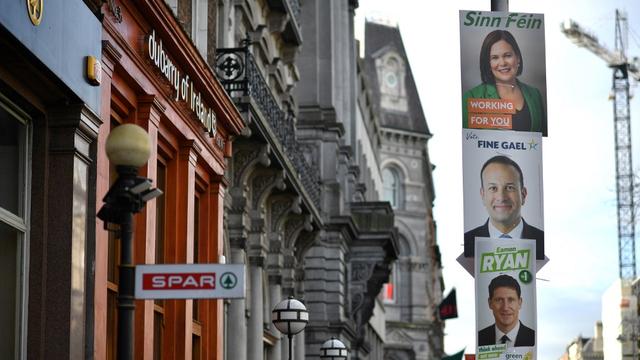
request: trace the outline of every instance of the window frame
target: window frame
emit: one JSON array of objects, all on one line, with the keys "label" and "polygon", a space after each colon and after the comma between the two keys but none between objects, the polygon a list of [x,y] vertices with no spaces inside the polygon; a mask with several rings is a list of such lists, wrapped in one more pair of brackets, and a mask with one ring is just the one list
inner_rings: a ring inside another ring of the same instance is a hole
[{"label": "window frame", "polygon": [[[382,171],[383,197],[383,201],[388,201],[393,209],[402,209],[404,204],[403,199],[403,177],[401,173],[397,168],[392,166],[387,166]],[[389,185],[385,180],[385,174],[388,172],[393,178],[393,183]],[[389,189],[392,193],[392,199],[390,199],[386,196]]]},{"label": "window frame", "polygon": [[14,348],[16,352],[14,356],[19,359],[25,359],[27,354],[27,340],[29,272],[30,235],[31,195],[31,186],[33,119],[24,111],[7,97],[0,92],[0,106],[12,116],[14,120],[19,121],[24,127],[24,146],[21,150],[20,169],[22,179],[21,198],[18,205],[18,215],[0,206],[0,221],[20,233],[18,246],[17,273],[18,277],[17,282],[20,286],[16,291],[16,312],[15,323],[16,327]]}]

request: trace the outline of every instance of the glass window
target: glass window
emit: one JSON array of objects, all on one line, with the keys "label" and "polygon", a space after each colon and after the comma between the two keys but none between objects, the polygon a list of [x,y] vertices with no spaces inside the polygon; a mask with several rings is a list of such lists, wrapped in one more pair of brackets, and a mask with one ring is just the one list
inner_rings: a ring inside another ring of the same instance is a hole
[{"label": "glass window", "polygon": [[399,177],[394,169],[385,168],[382,173],[383,187],[383,199],[389,202],[394,209],[399,207],[400,194],[400,190]]},{"label": "glass window", "polygon": [[19,245],[21,236],[18,231],[5,224],[0,221],[0,280],[2,284],[0,294],[0,330],[0,353],[5,354],[12,354],[16,352],[15,345],[16,335],[16,324],[19,320],[18,314],[20,313],[19,308],[20,290],[21,286],[18,268],[20,261]]},{"label": "glass window", "polygon": [[389,277],[389,282],[384,284],[383,283],[382,298],[385,303],[396,303],[397,287],[397,282],[396,278],[397,268],[395,262],[392,267],[392,271]]},{"label": "glass window", "polygon": [[12,358],[22,358],[24,349],[24,335],[26,323],[26,306],[25,302],[28,276],[26,265],[26,253],[28,237],[28,213],[27,208],[28,200],[26,195],[28,191],[28,155],[29,133],[28,116],[21,111],[0,94],[0,190],[0,248],[0,354],[8,354]]},{"label": "glass window", "polygon": [[[201,353],[201,345],[202,324],[200,316],[200,306],[205,304],[195,299],[193,300],[192,325],[192,360],[200,360],[202,356]],[[200,193],[196,191],[196,194],[194,200],[194,222],[193,226],[194,230],[193,259],[193,263],[200,263],[200,252],[199,250],[201,237],[200,230],[201,218],[200,220],[201,210]]]},{"label": "glass window", "polygon": [[7,107],[0,106],[0,175],[0,202],[0,207],[18,216],[24,216],[23,203],[24,198],[25,176],[24,165],[25,167],[26,126],[23,122],[19,121]]}]

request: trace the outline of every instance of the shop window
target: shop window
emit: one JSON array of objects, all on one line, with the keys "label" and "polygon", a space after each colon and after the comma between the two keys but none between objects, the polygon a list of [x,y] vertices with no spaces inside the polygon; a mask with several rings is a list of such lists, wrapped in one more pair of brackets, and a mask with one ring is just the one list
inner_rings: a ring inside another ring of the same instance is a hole
[{"label": "shop window", "polygon": [[[193,360],[201,360],[201,345],[202,325],[200,311],[201,302],[194,299],[193,302],[192,331],[192,356]],[[193,229],[194,233],[193,254],[193,263],[200,263],[200,250],[199,252],[201,234],[200,225],[201,221],[200,220],[201,210],[200,193],[196,192],[194,200],[194,218]]]},{"label": "shop window", "polygon": [[28,274],[27,270],[28,216],[29,172],[28,161],[30,150],[30,122],[28,116],[7,100],[0,93],[0,190],[0,249],[0,353],[12,358],[23,358],[25,349],[24,345],[26,325],[26,295]]},{"label": "shop window", "polygon": [[202,355],[201,354],[201,339],[200,335],[196,335],[194,331],[194,333],[192,337],[192,359],[195,360],[200,360]]},{"label": "shop window", "polygon": [[383,285],[382,293],[383,303],[396,303],[397,293],[398,289],[397,288],[398,283],[397,278],[398,269],[396,264],[394,262],[392,269],[392,271],[389,277],[389,282],[384,284]]}]

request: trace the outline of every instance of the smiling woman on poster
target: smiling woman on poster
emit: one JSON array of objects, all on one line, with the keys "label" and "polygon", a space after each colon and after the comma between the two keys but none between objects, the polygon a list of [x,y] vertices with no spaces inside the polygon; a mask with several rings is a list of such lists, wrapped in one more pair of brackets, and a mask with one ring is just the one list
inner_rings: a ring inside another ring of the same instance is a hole
[{"label": "smiling woman on poster", "polygon": [[[542,95],[538,89],[521,81],[516,77],[522,74],[524,67],[524,61],[519,47],[514,37],[508,30],[494,30],[485,37],[481,48],[479,60],[482,83],[465,92],[463,96],[463,128],[503,128],[521,131],[546,133],[546,112]],[[469,113],[470,99],[492,99],[507,100],[507,102],[481,104],[477,112],[487,114],[489,105],[505,107],[500,112],[501,116],[492,115],[488,116],[475,116]],[[476,119],[484,119],[485,125],[488,117],[490,122],[498,118],[510,118],[508,127],[485,126],[479,121],[475,124],[470,124],[470,116],[472,116],[472,122]]]}]

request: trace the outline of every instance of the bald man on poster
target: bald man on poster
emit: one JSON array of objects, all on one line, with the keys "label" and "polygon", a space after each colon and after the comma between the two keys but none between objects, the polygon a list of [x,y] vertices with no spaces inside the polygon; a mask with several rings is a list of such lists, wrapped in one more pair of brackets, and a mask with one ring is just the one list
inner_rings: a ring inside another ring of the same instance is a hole
[{"label": "bald man on poster", "polygon": [[532,239],[536,241],[536,259],[544,260],[544,231],[528,224],[521,215],[521,209],[527,199],[527,189],[524,185],[524,179],[522,171],[519,165],[509,157],[502,155],[497,155],[487,160],[482,167],[480,173],[481,186],[480,191],[481,198],[489,216],[484,224],[464,233],[464,257],[474,257],[475,237],[526,239]]}]

